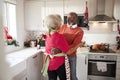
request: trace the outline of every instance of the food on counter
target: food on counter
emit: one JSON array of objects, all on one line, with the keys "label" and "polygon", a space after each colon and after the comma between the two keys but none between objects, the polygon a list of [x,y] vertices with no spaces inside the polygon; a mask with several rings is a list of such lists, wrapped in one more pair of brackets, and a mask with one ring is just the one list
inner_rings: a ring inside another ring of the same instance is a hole
[{"label": "food on counter", "polygon": [[103,50],[107,49],[106,44],[100,43],[102,44],[94,44],[92,47],[93,50]]},{"label": "food on counter", "polygon": [[106,45],[105,44],[101,44],[100,46],[100,50],[105,50],[106,49]]},{"label": "food on counter", "polygon": [[92,47],[93,50],[99,50],[100,48],[100,44],[94,44]]}]

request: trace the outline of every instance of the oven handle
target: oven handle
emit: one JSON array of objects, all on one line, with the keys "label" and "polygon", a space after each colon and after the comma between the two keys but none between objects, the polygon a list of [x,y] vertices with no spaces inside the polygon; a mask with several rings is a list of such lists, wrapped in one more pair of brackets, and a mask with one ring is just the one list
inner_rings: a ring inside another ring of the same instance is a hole
[{"label": "oven handle", "polygon": [[[107,64],[116,64],[116,62],[104,62]],[[98,63],[95,61],[89,61],[87,62],[94,63]]]}]

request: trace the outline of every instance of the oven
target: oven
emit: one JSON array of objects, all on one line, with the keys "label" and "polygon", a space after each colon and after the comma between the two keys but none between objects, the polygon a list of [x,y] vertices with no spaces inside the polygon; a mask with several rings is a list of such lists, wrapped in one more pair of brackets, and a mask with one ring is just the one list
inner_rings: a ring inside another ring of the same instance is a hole
[{"label": "oven", "polygon": [[116,66],[117,56],[115,55],[102,55],[98,53],[99,54],[89,54],[88,57],[88,80],[116,80]]}]

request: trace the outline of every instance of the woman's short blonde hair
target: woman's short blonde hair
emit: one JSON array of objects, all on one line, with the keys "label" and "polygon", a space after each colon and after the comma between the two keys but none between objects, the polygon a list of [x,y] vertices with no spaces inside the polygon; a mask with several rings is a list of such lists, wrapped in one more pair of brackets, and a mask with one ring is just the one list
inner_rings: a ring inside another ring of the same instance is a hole
[{"label": "woman's short blonde hair", "polygon": [[62,19],[60,15],[58,14],[56,14],[56,16],[59,20],[62,24]]},{"label": "woman's short blonde hair", "polygon": [[53,13],[52,15],[48,15],[45,19],[45,24],[48,28],[49,29],[57,30],[60,26],[61,24],[61,16],[59,15],[54,14],[56,15],[54,15]]}]

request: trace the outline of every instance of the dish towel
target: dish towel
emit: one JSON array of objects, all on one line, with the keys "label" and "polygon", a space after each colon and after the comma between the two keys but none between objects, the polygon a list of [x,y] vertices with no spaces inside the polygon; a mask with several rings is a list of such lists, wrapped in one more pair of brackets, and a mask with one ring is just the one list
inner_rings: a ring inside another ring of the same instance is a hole
[{"label": "dish towel", "polygon": [[65,56],[65,62],[66,76],[66,80],[70,80],[70,70],[69,61],[67,55],[63,53],[59,53],[54,55],[47,54],[47,57],[45,61],[45,64],[42,65],[44,65],[42,71],[41,71],[44,77],[45,76],[47,75],[47,72],[49,64],[50,58],[54,58],[56,56]]},{"label": "dish towel", "polygon": [[65,59],[65,63],[66,75],[66,80],[70,80],[70,66],[68,56],[66,54]]},{"label": "dish towel", "polygon": [[107,63],[105,62],[97,62],[96,64],[98,71],[105,72],[107,71]]}]

